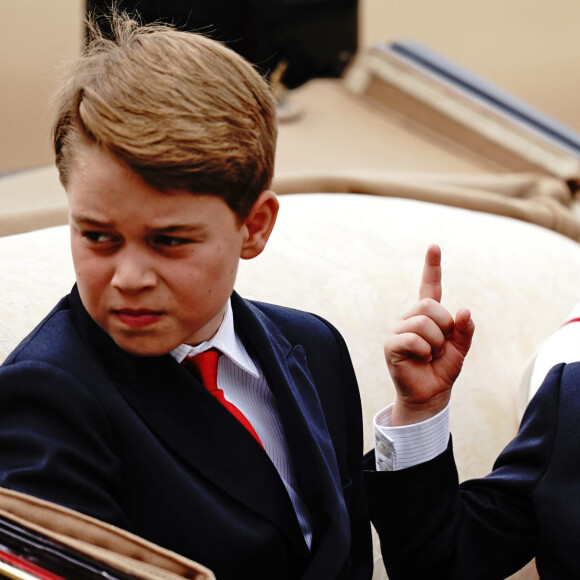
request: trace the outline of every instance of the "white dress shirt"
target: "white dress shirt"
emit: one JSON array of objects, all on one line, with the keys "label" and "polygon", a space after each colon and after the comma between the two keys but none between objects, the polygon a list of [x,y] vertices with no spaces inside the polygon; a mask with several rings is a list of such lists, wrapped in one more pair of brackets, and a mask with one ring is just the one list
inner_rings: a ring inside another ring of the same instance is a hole
[{"label": "white dress shirt", "polygon": [[310,548],[312,540],[312,530],[309,510],[299,494],[298,487],[293,468],[289,460],[290,456],[286,439],[276,406],[276,402],[257,363],[250,356],[235,331],[231,304],[228,300],[224,317],[220,327],[212,338],[196,346],[183,344],[170,352],[179,363],[188,356],[194,356],[211,348],[219,350],[222,354],[219,359],[217,381],[218,386],[224,393],[225,398],[237,407],[246,417],[257,433],[267,454],[277,470],[286,488],[297,515],[306,543]]}]

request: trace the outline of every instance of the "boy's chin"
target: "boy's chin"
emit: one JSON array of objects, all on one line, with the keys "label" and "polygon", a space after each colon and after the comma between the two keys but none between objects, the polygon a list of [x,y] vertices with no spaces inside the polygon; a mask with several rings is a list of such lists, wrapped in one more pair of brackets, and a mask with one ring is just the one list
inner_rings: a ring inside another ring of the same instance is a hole
[{"label": "boy's chin", "polygon": [[169,341],[160,341],[144,338],[133,340],[128,340],[124,337],[118,337],[112,336],[114,341],[120,349],[132,355],[146,357],[151,357],[162,356],[170,352],[179,345],[170,344]]}]

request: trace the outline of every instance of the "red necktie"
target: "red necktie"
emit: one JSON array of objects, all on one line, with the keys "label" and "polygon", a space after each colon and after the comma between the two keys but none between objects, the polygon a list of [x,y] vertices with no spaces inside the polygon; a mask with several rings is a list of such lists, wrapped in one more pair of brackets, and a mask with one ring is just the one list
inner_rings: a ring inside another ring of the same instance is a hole
[{"label": "red necktie", "polygon": [[214,349],[210,349],[192,357],[186,357],[182,363],[200,377],[205,388],[242,424],[259,443],[263,447],[262,442],[251,424],[242,412],[232,403],[226,400],[223,390],[219,389],[217,385],[217,368],[220,352]]}]

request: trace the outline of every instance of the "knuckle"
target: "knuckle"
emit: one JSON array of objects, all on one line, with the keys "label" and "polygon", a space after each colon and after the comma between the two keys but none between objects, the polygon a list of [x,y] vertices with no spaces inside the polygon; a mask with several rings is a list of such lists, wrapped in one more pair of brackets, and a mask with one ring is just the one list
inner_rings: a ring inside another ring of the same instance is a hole
[{"label": "knuckle", "polygon": [[438,304],[438,302],[432,298],[428,297],[424,297],[420,299],[418,304],[420,309],[423,311],[427,311],[431,310],[434,306]]}]

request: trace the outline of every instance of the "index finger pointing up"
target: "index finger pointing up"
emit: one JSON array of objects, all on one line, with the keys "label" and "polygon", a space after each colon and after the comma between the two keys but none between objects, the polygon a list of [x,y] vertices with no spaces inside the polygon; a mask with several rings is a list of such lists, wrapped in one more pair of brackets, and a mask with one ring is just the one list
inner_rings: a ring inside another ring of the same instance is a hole
[{"label": "index finger pointing up", "polygon": [[430,298],[440,303],[442,295],[442,290],[441,279],[442,275],[441,268],[441,251],[438,245],[432,243],[427,250],[422,276],[419,293],[419,299]]}]

